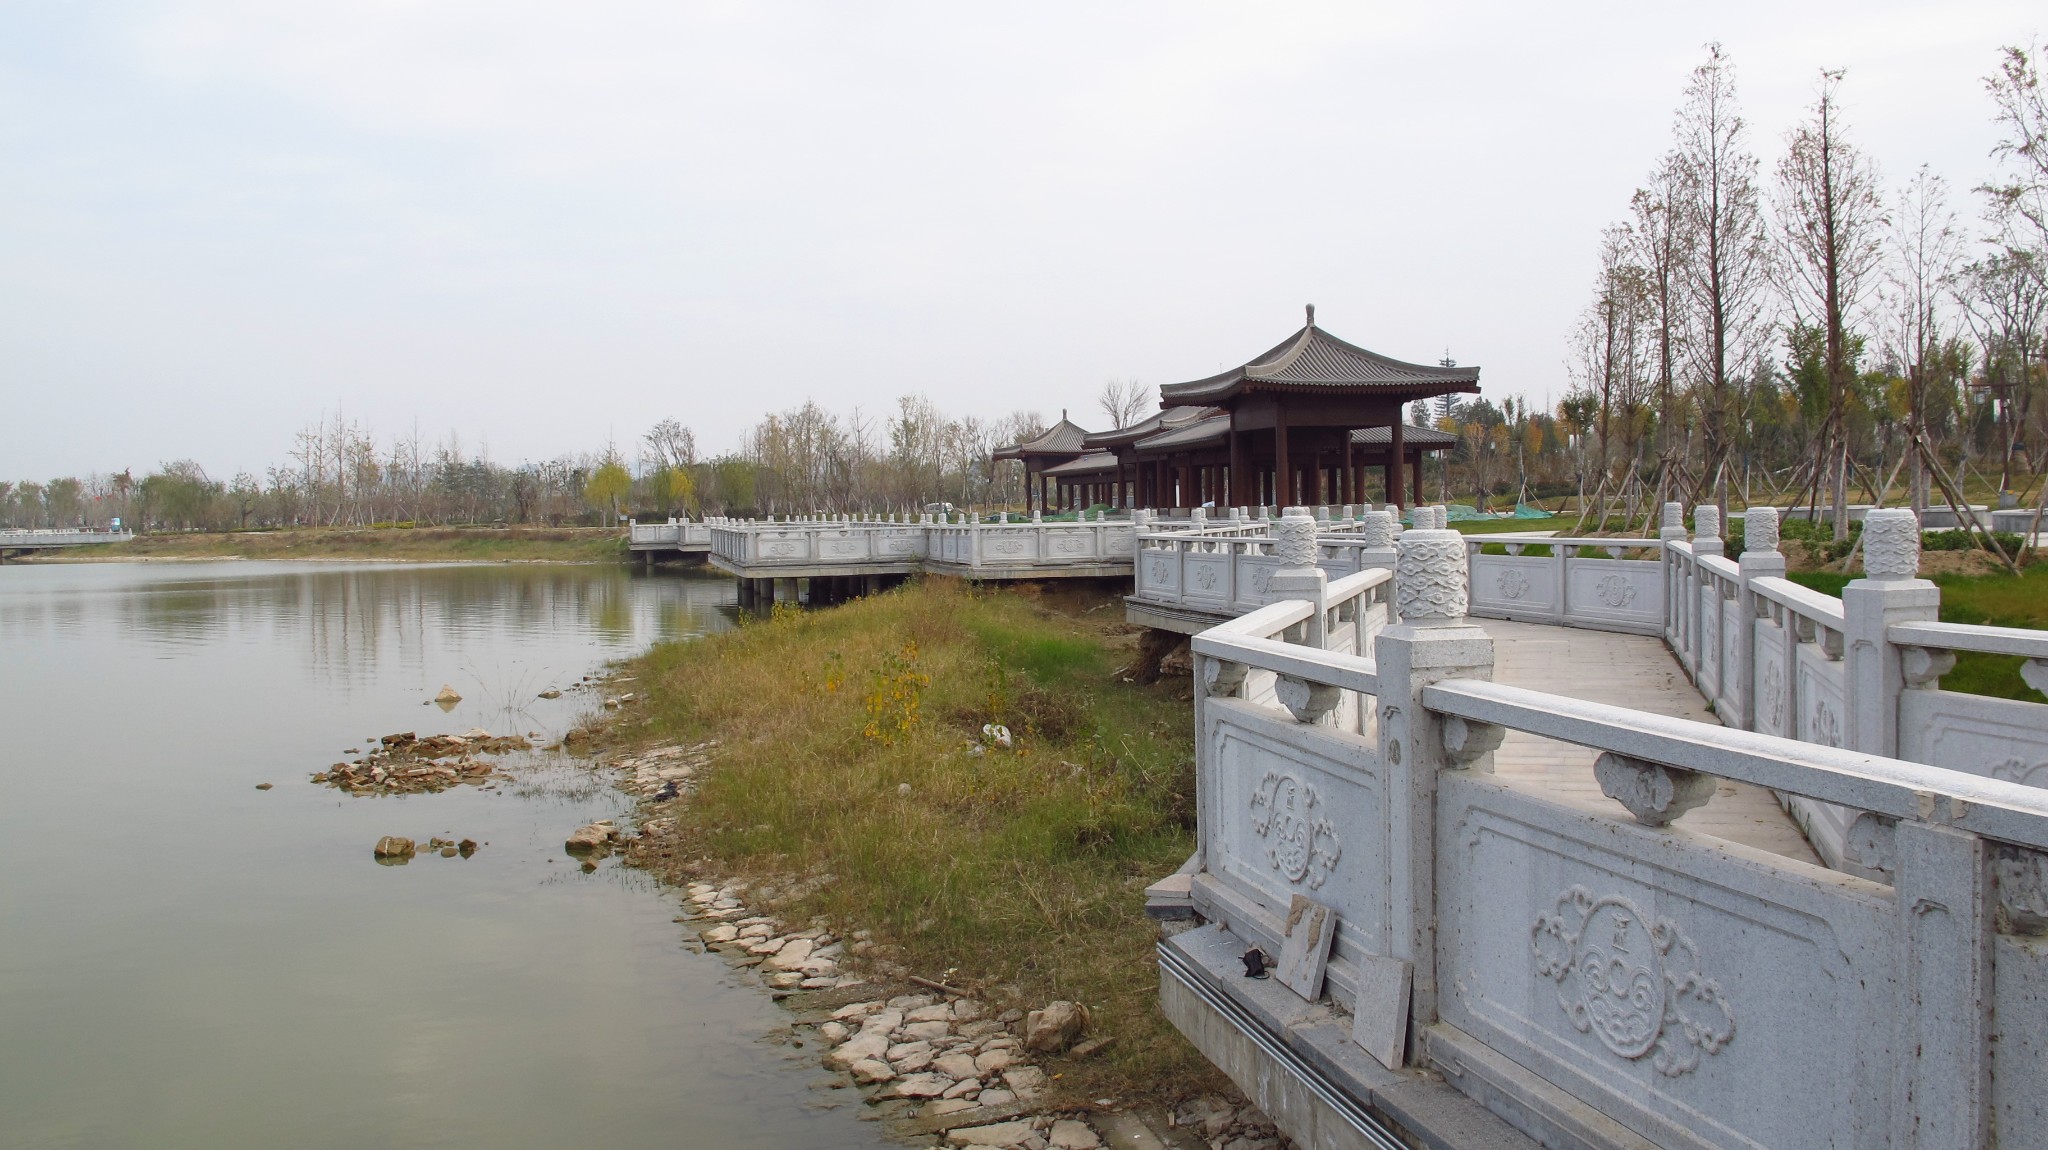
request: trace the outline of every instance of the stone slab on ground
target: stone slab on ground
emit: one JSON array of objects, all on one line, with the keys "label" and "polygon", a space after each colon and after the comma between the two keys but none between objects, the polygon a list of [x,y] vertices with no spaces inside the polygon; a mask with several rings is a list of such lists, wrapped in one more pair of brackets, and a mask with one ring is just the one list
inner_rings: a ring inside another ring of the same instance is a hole
[{"label": "stone slab on ground", "polygon": [[956,1128],[946,1133],[946,1144],[954,1146],[1006,1147],[1016,1146],[1036,1135],[1031,1122],[1019,1120],[972,1127]]},{"label": "stone slab on ground", "polygon": [[1091,1122],[1101,1135],[1103,1146],[1117,1150],[1170,1150],[1167,1144],[1140,1116],[1126,1112],[1105,1112],[1091,1115]]},{"label": "stone slab on ground", "polygon": [[1036,1113],[1039,1107],[1028,1103],[1019,1102],[992,1107],[979,1107],[912,1120],[902,1124],[900,1129],[907,1136],[942,1134],[958,1128],[1002,1122]]}]

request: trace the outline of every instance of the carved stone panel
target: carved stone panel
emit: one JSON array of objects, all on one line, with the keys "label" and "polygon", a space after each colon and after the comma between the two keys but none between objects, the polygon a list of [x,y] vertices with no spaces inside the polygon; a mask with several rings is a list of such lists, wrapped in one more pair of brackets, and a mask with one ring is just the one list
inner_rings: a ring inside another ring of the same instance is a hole
[{"label": "carved stone panel", "polygon": [[1657,561],[1573,558],[1568,562],[1565,613],[1568,619],[1623,625],[1647,633],[1660,633],[1663,626],[1663,572]]},{"label": "carved stone panel", "polygon": [[1813,644],[1804,644],[1798,650],[1798,678],[1797,695],[1799,702],[1795,736],[1803,741],[1834,747],[1843,746],[1846,710],[1844,702],[1843,666],[1840,662],[1827,659]]},{"label": "carved stone panel", "polygon": [[1935,690],[1912,690],[1901,693],[1899,709],[1900,757],[2011,782],[2048,787],[2048,705]]},{"label": "carved stone panel", "polygon": [[1471,608],[1475,613],[1496,614],[1511,617],[1550,618],[1559,608],[1555,560],[1521,556],[1476,554],[1469,557],[1471,588]]},{"label": "carved stone panel", "polygon": [[1537,916],[1531,931],[1535,973],[1557,984],[1557,1000],[1575,1030],[1593,1034],[1612,1054],[1631,1060],[1648,1058],[1658,1073],[1673,1078],[1696,1069],[1703,1055],[1716,1055],[1735,1038],[1735,1014],[1719,982],[1700,972],[1698,949],[1673,920],[1656,918],[1628,898],[1612,893],[1597,895],[1584,886],[1573,886],[1558,896],[1554,910]]},{"label": "carved stone panel", "polygon": [[1886,1050],[1897,1027],[1897,1001],[1890,993],[1898,953],[1892,892],[1871,882],[1735,857],[1715,840],[1655,832],[1565,805],[1482,774],[1451,772],[1439,776],[1437,988],[1444,1021],[1658,1145],[1824,1148],[1883,1143],[1893,1104],[1889,1078],[1844,1051]]},{"label": "carved stone panel", "polygon": [[1389,915],[1386,861],[1388,819],[1383,772],[1374,744],[1331,727],[1304,727],[1283,711],[1240,699],[1210,696],[1204,702],[1204,753],[1201,814],[1209,874],[1282,915],[1294,894],[1306,894],[1338,912],[1341,935],[1362,950],[1386,954]]},{"label": "carved stone panel", "polygon": [[1784,737],[1790,735],[1787,726],[1790,680],[1786,672],[1783,635],[1780,628],[1766,621],[1756,621],[1754,626],[1756,699],[1753,719],[1757,732]]},{"label": "carved stone panel", "polygon": [[1342,855],[1342,842],[1317,786],[1278,768],[1266,770],[1248,805],[1250,825],[1254,833],[1266,843],[1266,853],[1272,865],[1289,883],[1300,883],[1312,890],[1321,888]]},{"label": "carved stone panel", "polygon": [[1221,599],[1227,588],[1227,556],[1208,556],[1199,559],[1190,557],[1187,567],[1187,586],[1184,592],[1190,597]]}]

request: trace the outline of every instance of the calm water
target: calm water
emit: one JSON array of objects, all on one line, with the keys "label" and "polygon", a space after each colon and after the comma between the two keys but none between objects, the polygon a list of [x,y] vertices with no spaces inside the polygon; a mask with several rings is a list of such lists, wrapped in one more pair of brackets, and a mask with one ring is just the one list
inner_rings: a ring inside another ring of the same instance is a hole
[{"label": "calm water", "polygon": [[[574,567],[211,563],[0,567],[0,1147],[249,1147],[882,1146],[878,1133],[821,1090],[812,1054],[763,1041],[783,1018],[716,959],[685,950],[672,901],[615,864],[585,875],[560,849],[568,829],[627,809],[619,795],[537,755],[516,785],[397,798],[346,798],[306,780],[369,736],[397,730],[559,733],[593,700],[581,691],[549,703],[535,697],[659,639],[726,627],[732,614],[731,582]],[[470,860],[423,856],[406,866],[376,866],[369,848],[383,834],[472,838],[487,844]],[[466,697],[450,714],[422,703],[446,681]]]}]

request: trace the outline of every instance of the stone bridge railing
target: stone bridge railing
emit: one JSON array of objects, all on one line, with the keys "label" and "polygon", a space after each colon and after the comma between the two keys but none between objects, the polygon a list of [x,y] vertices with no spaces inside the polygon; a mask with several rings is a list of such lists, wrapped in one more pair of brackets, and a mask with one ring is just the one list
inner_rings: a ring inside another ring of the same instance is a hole
[{"label": "stone bridge railing", "polygon": [[[1411,530],[1398,541],[1395,565],[1333,580],[1313,564],[1313,526],[1278,531],[1277,600],[1194,638],[1199,836],[1187,891],[1205,925],[1161,942],[1162,1002],[1170,1017],[1301,1144],[1317,1149],[1372,1144],[1362,1131],[1500,1133],[1547,1146],[1776,1147],[2045,1146],[2048,1018],[2048,791],[1985,772],[1933,766],[1854,746],[1850,715],[1838,744],[1713,726],[1492,683],[1492,639],[1469,621],[1468,540],[1447,530]],[[2039,640],[1909,620],[1903,561],[1881,548],[1834,615],[1746,558],[1751,587],[1727,596],[1729,572],[1706,547],[1665,539],[1665,568],[1687,652],[1720,642],[1731,613],[1759,640],[1819,648],[1838,634],[1841,689],[1925,691],[1944,651],[1991,648],[2039,659]],[[1814,806],[1856,811],[1854,849],[1869,877],[1837,872],[1671,827],[1681,813],[1712,800],[1720,779],[1755,784]],[[1590,748],[1611,810],[1596,811],[1491,773],[1491,753],[1509,729]],[[1253,945],[1278,958],[1273,980],[1248,981],[1238,955]],[[1898,738],[1904,714],[1870,718]],[[1948,717],[1952,702],[1907,702]]]},{"label": "stone bridge railing", "polygon": [[689,548],[709,546],[712,529],[725,521],[720,517],[710,517],[700,521],[673,518],[663,523],[643,523],[636,520],[628,521],[628,547],[639,549],[664,547]]},{"label": "stone bridge railing", "polygon": [[781,572],[858,574],[864,571],[902,572],[929,569],[973,576],[1018,577],[1066,571],[1118,573],[1128,569],[1138,524],[1130,520],[1097,519],[1076,521],[1025,520],[969,521],[964,517],[925,514],[917,518],[801,518],[777,521],[734,521],[713,525],[709,532],[710,555],[722,565],[758,577],[777,577]]},{"label": "stone bridge railing", "polygon": [[133,531],[87,528],[61,528],[57,529],[0,529],[0,550],[24,550],[114,543],[131,541],[134,537]]}]

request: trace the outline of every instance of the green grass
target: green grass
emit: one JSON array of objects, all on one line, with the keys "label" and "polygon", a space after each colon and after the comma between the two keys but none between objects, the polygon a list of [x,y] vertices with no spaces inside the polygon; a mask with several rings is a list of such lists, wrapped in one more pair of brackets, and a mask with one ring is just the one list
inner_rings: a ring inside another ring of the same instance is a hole
[{"label": "green grass", "polygon": [[622,531],[598,528],[388,528],[321,528],[236,532],[151,534],[129,542],[68,549],[35,560],[47,562],[160,558],[347,559],[506,562],[516,561],[615,562],[628,558]]},{"label": "green grass", "polygon": [[[1942,589],[1941,622],[2048,629],[2048,563],[2025,567],[2017,577],[2009,574],[1971,575],[1935,574],[1930,579]],[[1958,652],[1955,668],[1940,679],[1943,690],[2035,702],[2048,702],[2048,698],[2028,686],[2020,676],[2020,657],[1974,652]],[[1838,597],[1852,576],[1834,572],[1792,572],[1787,577],[1806,587]]]},{"label": "green grass", "polygon": [[1492,534],[1549,531],[1570,532],[1575,522],[1574,517],[1561,515],[1546,519],[1494,519],[1459,521],[1450,523],[1450,528],[1465,534]]},{"label": "green grass", "polygon": [[[1193,748],[1185,681],[1136,686],[1118,674],[1135,659],[1135,634],[1108,608],[1109,592],[1015,587],[991,592],[933,578],[825,611],[784,611],[734,632],[656,648],[638,663],[653,735],[678,741],[722,740],[716,764],[698,794],[674,805],[690,856],[710,859],[710,873],[760,878],[829,874],[833,880],[779,911],[788,919],[825,915],[844,929],[868,928],[910,972],[972,986],[1001,1005],[1033,1006],[1058,997],[1084,1002],[1095,1015],[1094,1032],[1117,1037],[1111,1049],[1086,1062],[1051,1066],[1074,1099],[1179,1090],[1214,1073],[1158,1013],[1154,929],[1142,911],[1142,887],[1174,871],[1193,849]],[[1012,730],[1015,748],[969,753],[992,721]],[[680,858],[667,878],[691,877]]]}]

